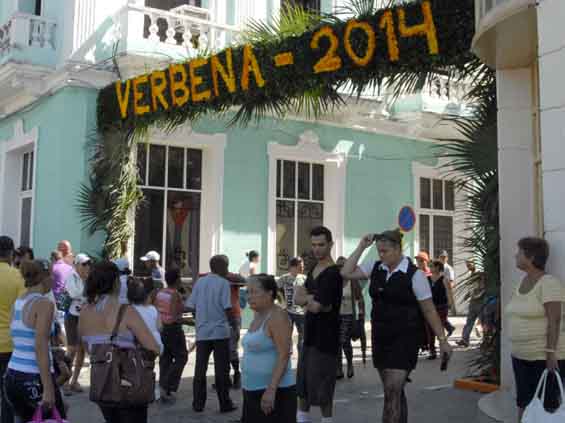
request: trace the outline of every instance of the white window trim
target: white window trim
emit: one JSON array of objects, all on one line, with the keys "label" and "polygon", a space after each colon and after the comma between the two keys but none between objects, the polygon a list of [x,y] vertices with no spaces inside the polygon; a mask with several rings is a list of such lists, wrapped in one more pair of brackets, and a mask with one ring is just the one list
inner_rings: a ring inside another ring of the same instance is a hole
[{"label": "white window trim", "polygon": [[[33,247],[34,231],[35,205],[35,198],[37,167],[37,145],[39,130],[37,126],[33,128],[25,134],[22,120],[17,120],[14,124],[14,133],[12,138],[4,142],[0,142],[0,224],[1,232],[13,238],[16,243],[19,243],[21,236],[21,199],[22,199],[20,187],[21,181],[21,168],[16,181],[6,181],[6,163],[8,158],[8,154],[17,152],[22,154],[30,151],[34,151],[32,189],[27,196],[32,198],[30,232],[30,247]],[[5,223],[4,207],[1,205],[4,203],[7,193],[7,183],[12,183],[16,182],[18,197],[18,213],[17,220],[18,224],[16,228],[10,226]]]},{"label": "white window trim", "polygon": [[[182,127],[169,133],[156,129],[150,129],[147,140],[150,144],[164,145],[176,147],[202,149],[202,175],[200,224],[199,267],[201,271],[208,269],[210,258],[222,251],[223,212],[224,162],[224,152],[227,141],[227,134],[216,134],[210,135],[193,132],[190,127]],[[130,263],[134,263],[138,258],[133,258],[133,238],[128,249],[130,253]],[[133,226],[135,221],[133,215],[131,219]],[[162,251],[163,259],[166,252]]]},{"label": "white window trim", "polygon": [[[412,162],[412,169],[414,185],[414,208],[416,215],[416,220],[414,242],[414,251],[420,251],[419,238],[420,233],[419,214],[425,214],[430,216],[430,249],[429,254],[433,256],[433,216],[449,216],[453,218],[453,260],[455,260],[457,244],[456,241],[456,236],[458,228],[456,225],[456,210],[443,210],[423,208],[420,207],[420,178],[438,179],[443,181],[443,200],[445,204],[445,181],[452,179],[446,176],[450,170],[447,164],[449,160],[440,158],[437,165],[433,167],[417,162]],[[433,184],[432,182],[431,200],[433,208]],[[455,202],[457,206],[457,200]]]},{"label": "white window trim", "polygon": [[35,177],[35,166],[36,158],[35,152],[32,148],[27,148],[21,152],[20,173],[20,185],[23,174],[23,167],[24,161],[23,159],[26,154],[30,154],[33,160],[31,164],[32,166],[28,168],[28,185],[29,181],[30,172],[32,177],[31,182],[32,188],[28,190],[22,191],[20,187],[18,198],[18,223],[18,235],[17,237],[18,243],[21,243],[22,235],[22,221],[21,217],[22,215],[23,201],[28,198],[31,199],[30,228],[30,247],[32,243],[32,235],[33,209],[34,199]]},{"label": "white window trim", "polygon": [[276,193],[277,171],[277,160],[287,160],[301,162],[317,163],[325,165],[324,172],[324,223],[332,232],[334,239],[334,248],[332,252],[335,257],[342,255],[344,248],[344,223],[347,156],[342,152],[327,152],[320,147],[318,135],[312,131],[308,130],[301,134],[296,145],[282,145],[273,141],[268,144],[269,168],[268,213],[267,267],[268,274],[276,274]]}]

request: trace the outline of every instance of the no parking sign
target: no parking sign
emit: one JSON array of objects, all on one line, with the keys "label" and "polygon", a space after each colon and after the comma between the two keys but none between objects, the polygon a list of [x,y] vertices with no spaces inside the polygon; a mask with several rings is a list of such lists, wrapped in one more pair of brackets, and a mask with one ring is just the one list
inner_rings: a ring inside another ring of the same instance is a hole
[{"label": "no parking sign", "polygon": [[398,216],[398,225],[403,232],[407,232],[411,231],[414,227],[416,222],[416,215],[412,207],[408,206],[405,206],[400,209]]}]

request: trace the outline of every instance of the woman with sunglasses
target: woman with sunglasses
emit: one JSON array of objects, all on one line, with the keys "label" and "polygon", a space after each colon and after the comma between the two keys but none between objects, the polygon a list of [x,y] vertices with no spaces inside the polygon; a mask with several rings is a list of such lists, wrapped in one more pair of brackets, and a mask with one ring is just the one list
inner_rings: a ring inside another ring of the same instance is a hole
[{"label": "woman with sunglasses", "polygon": [[85,361],[85,350],[78,333],[79,316],[82,308],[86,302],[85,291],[85,284],[90,272],[91,260],[88,255],[81,253],[75,257],[74,271],[65,282],[65,288],[71,300],[68,311],[65,315],[65,331],[67,339],[69,358],[71,360],[73,373],[70,382],[64,386],[63,391],[66,396],[70,396],[74,393],[80,393],[84,391],[78,382],[79,375]]},{"label": "woman with sunglasses", "polygon": [[7,400],[13,408],[14,414],[24,422],[31,421],[38,407],[42,406],[44,411],[55,408],[64,419],[65,413],[61,396],[55,382],[53,362],[49,342],[54,326],[55,304],[45,296],[53,287],[53,280],[49,271],[49,264],[46,260],[22,261],[20,268],[27,290],[14,304],[12,321],[10,327],[14,348],[4,379],[4,383]]}]

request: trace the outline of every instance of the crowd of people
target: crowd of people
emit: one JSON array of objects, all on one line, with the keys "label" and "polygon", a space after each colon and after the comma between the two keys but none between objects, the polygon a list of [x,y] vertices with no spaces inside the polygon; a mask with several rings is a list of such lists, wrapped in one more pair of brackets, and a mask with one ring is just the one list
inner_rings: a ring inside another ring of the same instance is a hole
[{"label": "crowd of people", "polygon": [[[444,250],[435,261],[422,251],[413,260],[403,254],[402,233],[397,230],[365,235],[351,255],[332,260],[333,236],[328,228],[318,227],[311,230],[311,259],[306,267],[303,257],[291,258],[288,273],[279,277],[259,272],[259,253],[251,250],[237,272],[229,272],[229,258],[222,254],[210,258],[210,273],[202,274],[188,290],[182,283],[180,270],[161,268],[159,252],[151,251],[139,259],[146,264],[147,277],[132,276],[124,244],[122,257],[109,261],[95,261],[85,254],[74,254],[70,242],[61,240],[49,261],[35,258],[31,248],[15,248],[11,238],[0,236],[0,371],[3,375],[1,423],[29,422],[38,411],[64,418],[68,412],[62,397],[84,392],[78,380],[87,355],[90,363],[90,399],[96,402],[106,423],[148,422],[148,405],[156,399],[165,404],[176,402],[181,378],[191,352],[196,352],[193,386],[192,410],[198,414],[205,411],[208,390],[206,377],[210,356],[214,355],[215,385],[221,414],[238,410],[229,390],[242,389],[241,423],[312,423],[311,408],[319,406],[323,423],[333,422],[335,388],[338,379],[354,377],[352,339],[365,343],[365,304],[363,292],[367,286],[372,305],[370,314],[372,360],[384,389],[383,423],[405,423],[408,419],[408,404],[405,389],[422,349],[429,351],[429,359],[437,359],[436,343],[444,368],[451,356],[449,310],[455,311],[453,285],[455,277]],[[544,369],[565,371],[565,339],[559,336],[565,290],[559,281],[544,271],[550,248],[544,240],[529,237],[518,242],[517,267],[526,273],[506,311],[510,318],[513,361],[520,413],[535,395],[536,383]],[[490,327],[485,289],[485,275],[470,261],[466,263],[472,285],[468,317],[459,345],[467,347],[474,324],[478,318],[486,332]],[[243,354],[239,353],[242,308],[249,306],[254,316],[241,342]],[[549,380],[547,407],[556,408],[558,386],[555,378]],[[293,333],[296,327],[298,362],[296,373],[292,368]],[[195,344],[187,343],[185,327],[195,326]],[[366,251],[374,245],[378,256],[360,261]],[[155,384],[157,361],[160,374]]]}]

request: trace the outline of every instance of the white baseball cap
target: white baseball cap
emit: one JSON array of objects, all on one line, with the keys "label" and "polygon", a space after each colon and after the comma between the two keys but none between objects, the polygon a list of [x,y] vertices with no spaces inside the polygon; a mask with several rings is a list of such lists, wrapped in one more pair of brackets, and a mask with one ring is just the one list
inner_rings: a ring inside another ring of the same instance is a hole
[{"label": "white baseball cap", "polygon": [[75,258],[74,263],[78,265],[84,264],[90,262],[91,260],[91,258],[87,255],[83,253],[79,253]]},{"label": "white baseball cap", "polygon": [[158,252],[152,250],[152,251],[147,252],[146,255],[140,258],[141,261],[158,261],[160,260],[160,256]]}]

